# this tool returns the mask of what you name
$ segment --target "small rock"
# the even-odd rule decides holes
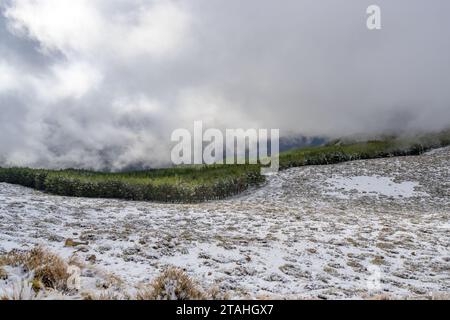
[[[96,240],[96,236],[93,234],[82,234],[80,237],[80,238],[82,241],[86,241],[86,243],[89,239],[91,241]]]
[[[199,253],[198,258],[200,259],[204,259],[208,260],[211,259],[211,256],[208,254],[204,252],[200,252],[202,253]]]
[[[77,251],[85,253],[89,252],[89,248],[85,246],[82,246],[78,248]]]
[[[280,275],[275,273],[273,273],[271,274],[264,279],[265,281],[274,282],[283,282],[284,278]]]
[[[93,264],[95,263],[97,258],[96,255],[91,255],[85,260]]]
[[[48,238],[49,241],[54,242],[60,242],[64,241],[64,238],[60,236],[56,235],[50,235]]]
[[[137,247],[131,247],[133,248],[128,248],[124,250],[123,249],[123,254],[126,255],[136,255],[140,253],[141,251],[141,249]]]
[[[66,239],[65,243],[65,247],[76,247],[82,245],[88,245],[88,242],[81,242],[73,241],[75,240],[68,238],[70,239]]]
[[[112,247],[108,245],[102,245],[104,246],[100,246],[99,245],[98,250],[100,253],[104,253],[108,251],[112,250]]]

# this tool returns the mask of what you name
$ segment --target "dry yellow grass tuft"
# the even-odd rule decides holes
[[[154,280],[149,289],[142,290],[137,293],[136,299],[139,300],[203,300],[207,298],[205,294],[199,289],[184,271],[176,268],[170,268]]]
[[[17,267],[21,266],[28,272],[34,272],[34,278],[32,282],[33,289],[37,291],[40,289],[49,288],[63,291],[67,289],[67,280],[69,276],[67,272],[68,265],[59,257],[40,247],[37,247],[29,251],[25,252],[15,250],[3,256],[0,260],[2,265],[8,265]]]
[[[217,287],[213,287],[206,292],[206,296],[208,300],[230,300],[230,295],[226,292]]]
[[[131,300],[131,298],[127,293],[123,294],[119,292],[107,291],[105,291],[97,294],[91,293],[82,293],[81,297],[82,296],[83,300],[94,301],[108,301],[127,300]]]
[[[8,278],[8,274],[7,273],[1,266],[0,269],[0,280],[6,280]]]

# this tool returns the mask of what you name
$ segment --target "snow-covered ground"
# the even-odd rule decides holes
[[[418,182],[407,181],[399,183],[393,181],[393,178],[376,176],[366,176],[344,177],[341,176],[336,178],[331,178],[326,181],[331,184],[331,185],[329,194],[346,198],[344,199],[349,199],[349,193],[364,195],[368,193],[372,194],[374,196],[387,196],[399,198],[403,197],[408,198],[421,195],[425,196],[428,195],[424,192],[420,193],[414,190],[420,186]],[[343,190],[348,194],[344,194]]]
[[[335,165],[294,168],[269,177],[265,186],[228,200],[189,205],[175,205],[95,199],[80,199],[46,195],[23,187],[0,184],[0,253],[16,248],[29,249],[39,244],[66,258],[76,254],[83,261],[90,257],[94,267],[115,275],[123,280],[125,290],[149,282],[170,265],[185,269],[190,276],[205,287],[217,287],[236,298],[355,298],[382,293],[398,297],[450,292],[450,148],[445,148],[421,156],[359,161]],[[63,247],[68,237],[88,244],[72,248]],[[82,285],[94,287],[89,279],[96,274],[83,274]]]

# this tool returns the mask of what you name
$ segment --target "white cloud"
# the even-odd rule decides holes
[[[188,14],[170,2],[160,3],[153,6],[147,7],[142,7],[139,11],[136,24],[130,26],[122,30],[124,42],[121,43],[120,50],[130,56],[142,53],[147,53],[157,55],[161,55],[173,52],[185,42],[188,35],[187,31],[190,20]]]
[[[93,1],[89,0],[12,0],[10,6],[5,10],[5,15],[9,20],[10,28],[20,35],[29,37],[38,41],[44,51],[59,51],[68,56],[96,58],[96,56],[119,55],[129,58],[144,54],[159,56],[174,51],[186,40],[189,23],[189,15],[178,6],[171,2],[155,2],[151,4],[143,4],[139,1],[130,1],[126,11],[101,11],[108,7],[108,1],[102,0]]]
[[[201,121],[207,126],[224,129],[228,127],[233,128],[255,128],[261,125],[258,121],[258,117],[253,114],[246,115],[244,111],[245,109],[241,104],[227,100],[222,94],[207,86],[194,87],[187,88],[180,91],[177,97],[177,110],[183,115],[184,123],[190,124],[187,129],[192,127],[194,121]]]
[[[54,103],[60,100],[73,98],[74,99],[79,99],[91,91],[97,89],[102,79],[101,73],[94,68],[96,67],[83,63],[60,63],[51,67],[46,77],[35,77],[30,79],[38,96],[45,101],[49,103]]]
[[[158,101],[152,101],[148,99],[145,95],[141,95],[133,97],[121,97],[116,100],[112,102],[112,108],[118,116],[136,115],[140,116],[145,115],[153,115],[164,111],[162,107]]]
[[[5,92],[7,92],[17,88],[19,86],[19,82],[17,78],[17,71],[15,70],[11,67],[5,62],[4,61],[0,61],[0,93]]]
[[[102,33],[105,32],[103,18],[98,12],[94,1],[82,0],[13,0],[7,8],[5,12],[5,17],[9,19],[10,28],[23,36],[27,36],[38,41],[44,50],[58,50],[64,53],[69,54],[73,52],[84,51],[88,50],[97,44],[102,40]]]
[[[384,132],[390,130],[440,129],[449,125],[450,113],[450,39],[442,30],[450,30],[450,20],[445,16],[450,10],[449,0],[436,0],[438,4],[432,6],[421,0],[379,0],[384,22],[381,32],[369,32],[366,27],[366,1],[352,0],[337,3],[333,0],[286,0],[281,3],[270,0],[188,0],[0,0],[0,162],[37,166],[106,167],[121,168],[137,162],[152,166],[164,163],[170,156],[170,133],[177,128],[191,128],[195,119],[218,128],[275,128],[299,134],[336,136],[364,132]]]

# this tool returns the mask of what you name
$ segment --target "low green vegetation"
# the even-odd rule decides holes
[[[349,140],[339,140],[333,141],[324,146],[307,148],[290,151],[280,154],[280,169],[286,169],[292,167],[311,165],[319,165],[332,164],[349,161],[380,158],[397,156],[418,155],[432,149],[450,145],[450,131],[440,132],[440,133],[411,136],[398,138],[392,137],[384,137],[376,140],[361,142]]]
[[[240,193],[245,190],[251,185],[255,185],[264,180],[259,171],[259,166],[251,166],[247,165],[241,166],[205,166],[189,168],[179,168],[120,173],[107,173],[78,170],[62,170],[58,171],[23,168],[0,168],[0,182],[16,184],[58,195],[97,198],[114,198],[141,201],[174,202],[199,202],[209,200],[220,199]]]
[[[212,166],[180,167],[165,169],[117,173],[108,173],[83,170],[49,170],[22,168],[0,168],[0,182],[16,184],[57,195],[80,197],[101,198],[113,198],[131,200],[181,203],[198,202],[221,199],[238,194],[264,181],[264,177],[260,173],[260,165],[214,165]],[[360,142],[340,140],[334,141],[324,146],[307,148],[289,151],[280,154],[280,169],[309,165],[323,165],[355,160],[407,155],[417,155],[434,148],[450,145],[450,131],[441,133],[399,138],[386,137],[382,139],[365,142]]]

